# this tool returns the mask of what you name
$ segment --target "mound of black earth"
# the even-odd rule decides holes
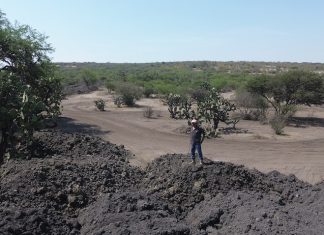
[[[229,163],[206,161],[204,165],[191,165],[188,156],[173,154],[162,156],[151,163],[143,170],[129,165],[128,160],[131,154],[121,146],[117,146],[96,137],[78,134],[72,134],[56,131],[44,131],[36,134],[37,141],[26,153],[30,159],[10,160],[0,167],[0,234],[164,234],[168,235],[195,234],[322,234],[324,230],[324,182],[316,185],[310,185],[299,180],[292,175],[286,176],[276,172],[266,174]]]
[[[55,131],[48,131],[36,133],[36,140],[31,152],[28,153],[30,160],[21,159],[9,161],[0,167],[0,234],[80,234],[80,225],[77,219],[80,209],[85,208],[106,193],[122,192],[132,186],[137,184],[141,178],[142,171],[128,164],[129,152],[120,146],[105,142],[100,138],[77,134],[71,134]]]
[[[145,177],[141,183],[141,187],[150,197],[159,198],[160,202],[166,203],[178,221],[187,226],[191,234],[313,234],[321,234],[324,230],[324,182],[314,186],[304,183],[292,175],[286,176],[274,171],[266,174],[229,163],[208,161],[203,165],[192,165],[186,155],[165,155],[154,161],[147,167]]]
[[[86,234],[113,234],[321,234],[324,228],[323,210],[324,206],[324,183],[313,186],[300,181],[294,175],[286,176],[274,171],[266,174],[229,163],[208,161],[203,165],[191,165],[188,156],[171,154],[164,156],[152,162],[145,170],[145,175],[135,190],[130,190],[122,194],[112,194],[106,195],[80,213],[79,221],[82,226],[81,233]]]

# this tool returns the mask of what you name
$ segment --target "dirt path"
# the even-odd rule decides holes
[[[213,160],[227,161],[240,164],[266,172],[273,170],[277,170],[286,174],[295,174],[298,178],[311,183],[315,183],[324,180],[324,127],[311,127],[309,128],[294,128],[290,130],[295,135],[281,138],[272,138],[270,130],[262,131],[265,135],[261,136],[252,133],[244,135],[225,136],[224,138],[211,139],[206,141],[203,147],[205,156]],[[188,136],[175,132],[174,130],[184,125],[184,121],[170,121],[164,107],[160,107],[157,100],[149,104],[155,108],[160,108],[160,117],[155,119],[147,119],[143,117],[142,108],[124,109],[116,109],[111,107],[108,112],[99,112],[94,110],[93,105],[93,99],[97,96],[91,95],[84,95],[71,97],[63,102],[64,107],[63,116],[69,118],[73,119],[74,124],[79,123],[85,123],[92,126],[95,130],[99,129],[101,131],[93,134],[99,134],[105,139],[114,143],[125,145],[127,149],[131,150],[135,155],[131,162],[134,164],[142,166],[163,154],[170,153],[183,153],[187,154],[189,151]],[[269,128],[263,126],[257,127],[252,123],[242,123],[248,128]],[[299,138],[301,130],[308,134],[304,138]]]

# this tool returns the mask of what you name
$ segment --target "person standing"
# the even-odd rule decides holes
[[[192,163],[195,164],[195,154],[196,150],[197,150],[200,162],[200,164],[203,164],[203,157],[201,145],[203,143],[205,136],[205,132],[203,128],[199,127],[198,122],[195,118],[191,121],[192,127],[190,137],[191,151]]]

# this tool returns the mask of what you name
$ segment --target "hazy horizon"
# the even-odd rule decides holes
[[[207,62],[226,63],[238,63],[242,62],[249,63],[293,63],[301,64],[305,63],[310,64],[324,64],[324,62],[311,62],[303,61],[305,62],[289,61],[255,61],[241,60],[233,61],[227,60],[229,61],[213,60],[186,60],[182,61],[158,61],[138,62],[118,62],[108,61],[104,62],[88,61],[52,61],[55,63],[95,63],[102,64],[106,63],[117,64],[142,64],[161,63],[176,63],[195,62]]]
[[[49,37],[47,41],[56,49],[52,56],[54,62],[139,63],[197,61],[230,61],[261,62],[324,63],[324,33],[321,29],[324,24],[324,16],[321,11],[324,7],[324,2],[319,0],[288,0],[284,1],[276,0],[234,0],[220,1],[204,0],[200,1],[188,0],[158,0],[154,1],[144,0],[126,0],[122,1],[102,0],[76,0],[62,1],[40,0],[26,1],[14,0],[8,1],[0,0],[0,8],[11,22],[17,21],[22,24],[27,24]]]

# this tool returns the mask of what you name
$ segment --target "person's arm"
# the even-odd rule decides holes
[[[202,127],[201,129],[202,133],[201,144],[202,144],[205,138],[205,131]]]

